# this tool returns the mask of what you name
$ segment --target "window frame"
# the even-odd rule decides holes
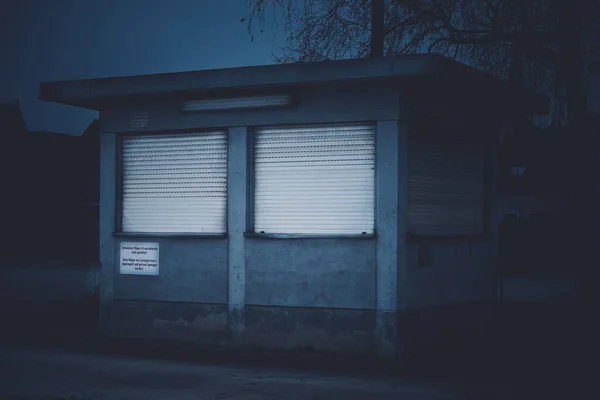
[[[377,176],[378,172],[377,165],[378,160],[377,133],[378,126],[377,121],[367,120],[359,121],[327,122],[316,122],[285,124],[248,126],[247,155],[247,203],[246,231],[244,236],[250,238],[275,239],[354,239],[358,240],[365,239],[372,239],[377,237],[377,206],[378,202],[377,195]],[[374,168],[373,195],[373,214],[374,220],[372,233],[358,234],[347,234],[339,233],[331,234],[293,233],[263,233],[255,232],[255,211],[256,207],[255,194],[255,143],[256,131],[260,129],[282,129],[305,128],[321,126],[347,126],[358,125],[372,126],[374,131]]]
[[[225,133],[227,154],[227,175],[226,182],[229,182],[229,128],[217,127],[212,127],[214,128],[161,130],[157,131],[132,131],[117,133],[115,149],[116,150],[115,187],[115,229],[112,236],[133,238],[138,237],[153,237],[158,238],[162,237],[173,238],[181,237],[186,238],[192,237],[197,238],[228,238],[228,212],[225,213],[225,232],[221,233],[181,232],[131,232],[123,230],[123,200],[122,196],[123,188],[123,156],[124,138],[134,136],[143,136],[184,134],[205,133],[221,131]],[[228,209],[229,193],[226,191],[226,210]]]
[[[482,208],[481,231],[479,232],[454,234],[446,233],[437,234],[433,233],[415,233],[408,230],[408,239],[415,239],[454,240],[487,240],[495,235],[494,229],[494,195],[497,190],[494,186],[496,183],[495,176],[497,168],[496,154],[494,144],[493,137],[485,137],[481,139],[481,146],[483,161],[483,171],[482,190],[481,194],[482,198]],[[476,130],[486,129],[479,124],[467,123],[464,125],[467,130]],[[411,126],[412,131],[409,133],[413,135],[419,135],[423,133]],[[468,137],[475,137],[472,132],[466,135]],[[408,149],[409,153],[412,150]]]

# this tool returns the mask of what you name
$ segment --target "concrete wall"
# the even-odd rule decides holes
[[[246,304],[260,306],[315,307],[361,309],[374,309],[376,305],[376,239],[357,239],[353,240],[335,239],[325,239],[271,240],[251,239],[246,242]]]
[[[114,299],[142,301],[170,301],[227,304],[227,239],[205,238],[142,238],[130,237],[126,239],[117,239],[117,248],[120,248],[120,241],[147,241],[159,243],[160,249],[160,275],[155,277],[143,277],[131,275],[120,275],[114,282]],[[119,255],[117,250],[114,261],[115,265],[119,264]]]
[[[245,334],[246,342],[261,346],[294,347],[311,347],[319,349],[350,351],[364,351],[368,348],[374,349],[374,334],[376,319],[376,239],[301,239],[293,240],[249,239],[246,243],[246,321]]]
[[[227,320],[228,285],[227,281],[228,269],[227,258],[228,246],[227,239],[211,238],[140,238],[136,236],[116,239],[118,250],[122,241],[156,242],[160,247],[160,276],[148,276],[119,275],[114,279],[113,320],[115,331],[124,336],[146,336],[164,338],[177,338],[198,341],[225,341]],[[118,269],[119,263],[119,253],[117,249],[113,265]]]

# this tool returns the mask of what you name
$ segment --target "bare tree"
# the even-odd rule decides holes
[[[575,0],[373,0],[255,0],[247,0],[250,15],[243,19],[251,36],[256,27],[264,28],[268,15],[282,24],[286,35],[286,44],[281,55],[274,60],[279,63],[317,61],[329,59],[360,58],[381,55],[428,53],[442,54],[510,81],[516,85],[547,93],[557,99],[567,94],[568,101],[554,101],[559,106],[554,115],[566,115],[564,103],[568,105],[570,115],[578,116],[586,112],[585,96],[581,96],[583,81],[582,55],[578,42]]]

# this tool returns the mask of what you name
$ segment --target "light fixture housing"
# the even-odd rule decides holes
[[[210,99],[187,101],[185,101],[181,109],[182,112],[198,112],[217,111],[243,109],[262,108],[281,107],[290,105],[292,102],[292,97],[289,95],[271,95],[267,96],[245,97]]]

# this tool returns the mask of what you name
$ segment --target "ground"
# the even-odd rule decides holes
[[[137,340],[114,341],[99,337],[95,329],[97,316],[91,311],[98,306],[86,300],[88,274],[71,275],[73,279],[64,279],[68,274],[15,273],[6,270],[0,277],[0,369],[0,400],[187,399],[420,399],[478,399],[587,398],[586,383],[595,382],[591,348],[597,337],[594,321],[595,308],[577,306],[571,299],[572,285],[554,285],[561,290],[547,290],[551,285],[533,285],[522,280],[519,285],[506,284],[506,303],[493,340],[487,345],[497,357],[470,358],[459,348],[444,365],[437,360],[418,359],[424,369],[415,374],[415,363],[396,369],[378,359],[342,358],[311,354],[297,355],[254,350],[198,348]],[[64,303],[70,306],[51,313],[51,305]],[[35,277],[37,285],[31,285],[31,277]],[[73,297],[63,299],[65,292]],[[43,290],[45,295],[33,296]]]
[[[508,388],[490,384],[464,383],[453,383],[439,379],[433,380],[370,374],[345,374],[269,367],[235,366],[212,363],[141,358],[103,354],[54,348],[4,344],[0,346],[0,399],[37,400],[47,399],[58,400],[143,399],[249,399],[343,399],[347,400],[361,399],[496,399],[521,397]],[[532,393],[521,390],[522,398],[530,398]]]
[[[592,334],[592,319],[580,317],[593,314],[570,307],[543,307],[531,305],[508,310],[503,330],[499,330],[498,340],[487,345],[497,349],[495,357],[470,357],[466,352],[454,351],[449,359],[419,359],[420,367],[415,363],[398,364],[395,360],[363,357],[347,357],[310,353],[291,353],[253,349],[220,348],[168,343],[152,340],[106,338],[91,331],[69,332],[58,330],[53,332],[52,327],[61,324],[48,319],[9,320],[3,317],[0,332],[0,400],[11,400],[192,399],[313,399],[408,399],[481,399],[586,398],[588,384],[597,378],[592,375],[589,340],[598,337]]]

